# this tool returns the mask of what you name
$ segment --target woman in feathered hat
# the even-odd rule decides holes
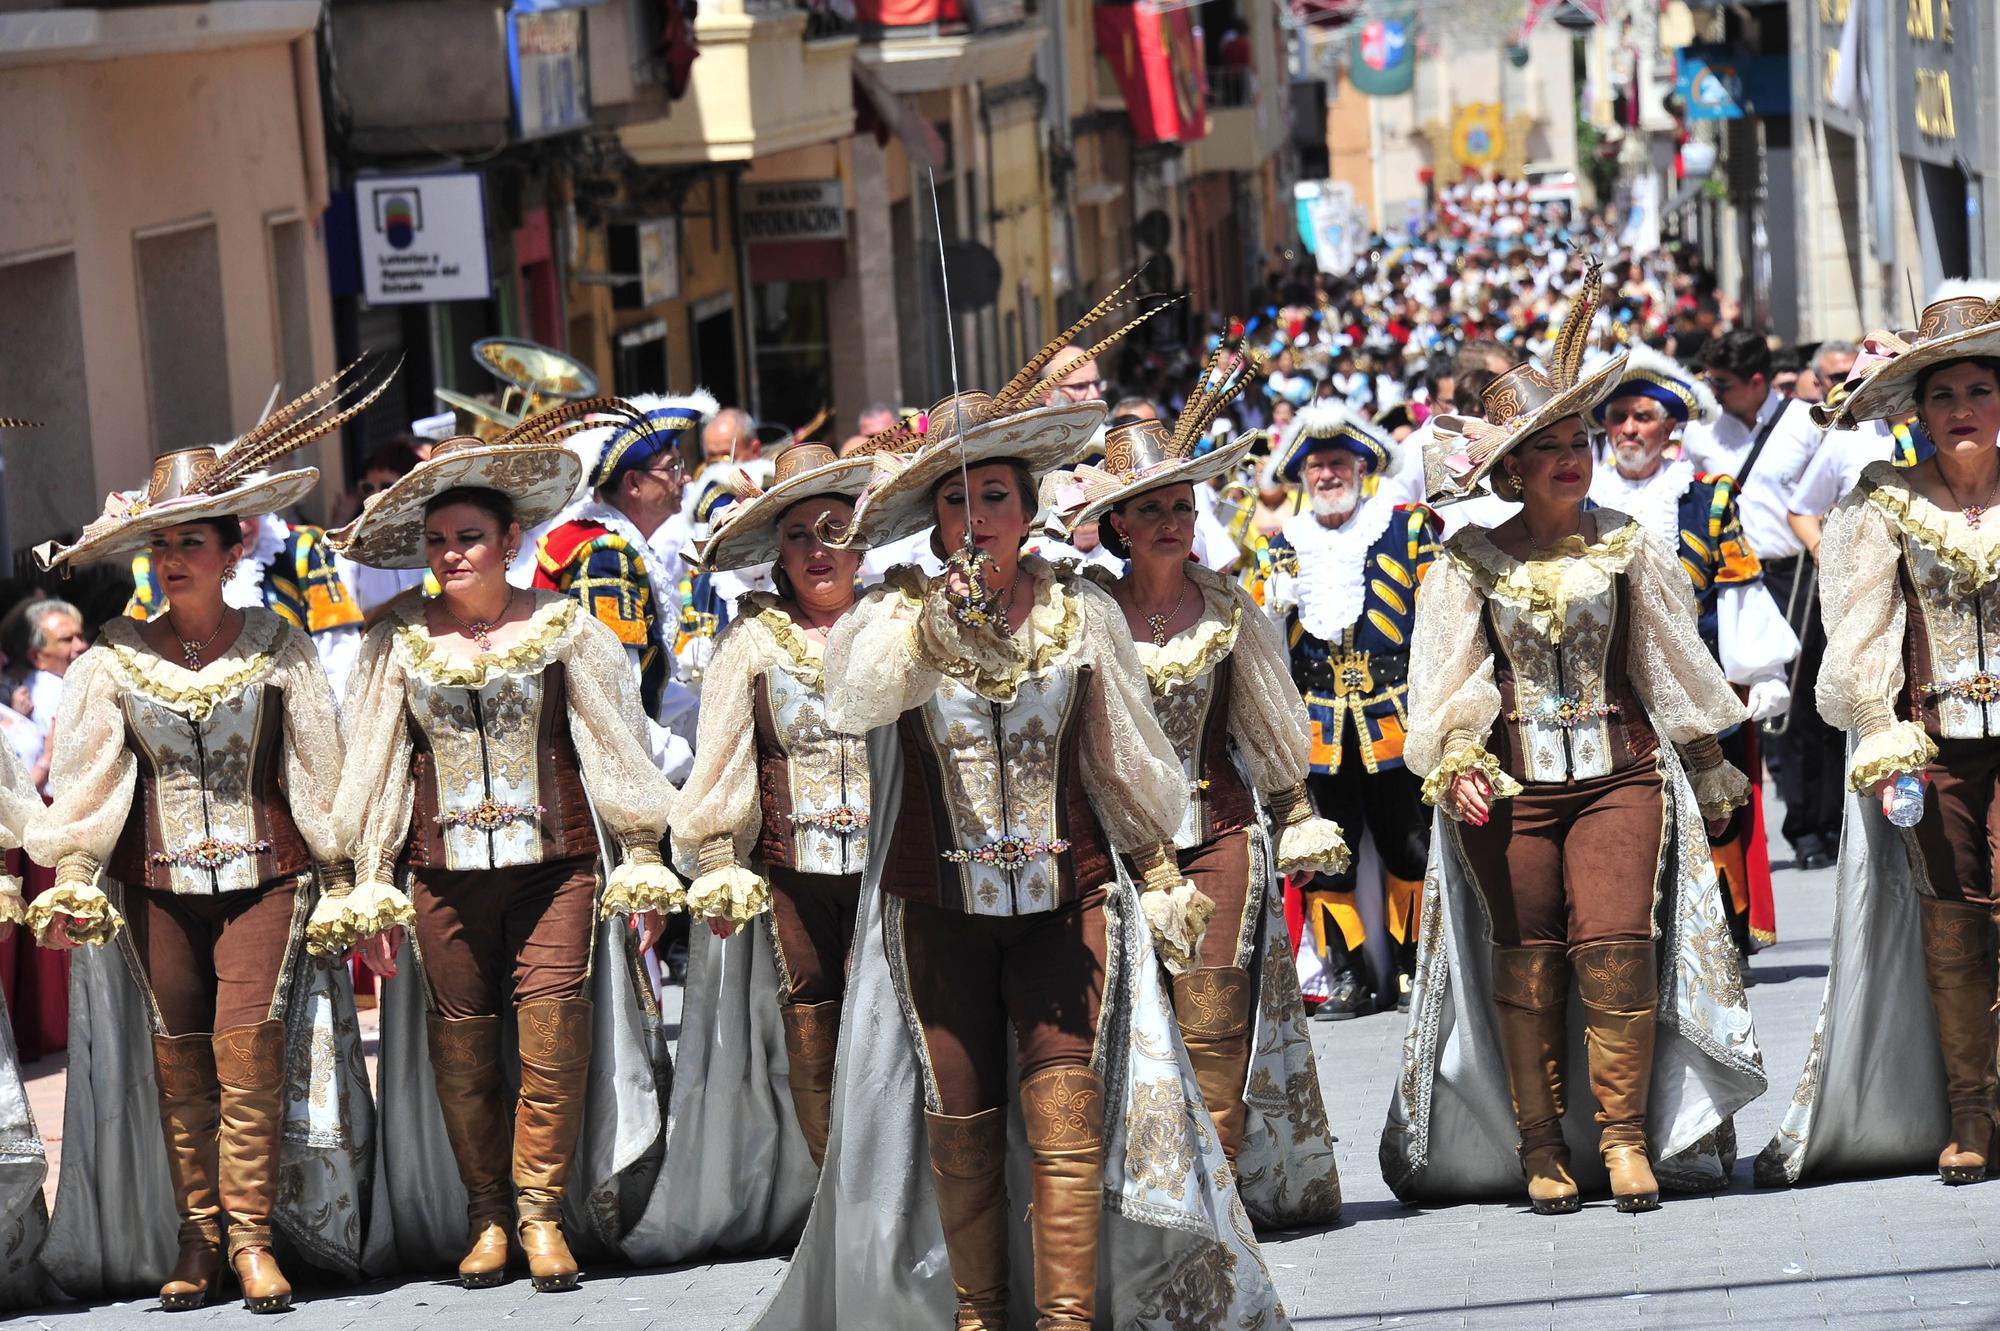
[[[1264,1327],[1281,1315],[1256,1247],[1228,1221],[1237,1204],[1159,986],[1153,940],[1182,968],[1193,959],[1208,906],[1178,872],[1171,839],[1186,815],[1186,776],[1158,723],[1118,605],[1089,581],[1021,552],[1035,515],[1038,477],[1079,461],[1105,411],[1100,401],[1027,407],[1049,358],[1106,306],[1100,304],[993,396],[971,391],[937,405],[923,427],[878,436],[877,473],[857,507],[845,546],[871,546],[934,526],[949,568],[935,578],[899,568],[835,625],[824,652],[828,724],[869,741],[871,851],[864,879],[824,1170],[814,1215],[763,1328],[936,1325],[952,1318],[965,1331],[1009,1325],[1010,1289],[1030,1287],[1010,1264],[1010,1217],[1028,1211],[1032,1319],[1043,1331],[1088,1331],[1102,1308],[1184,1297],[1231,1326]],[[1030,1198],[1008,1199],[1009,1114],[1019,1112]],[[1147,890],[1136,898],[1115,855],[1140,863]]]
[[[1175,424],[1146,420],[1112,427],[1105,438],[1105,463],[1075,468],[1067,484],[1082,495],[1075,523],[1098,522],[1107,546],[1130,561],[1123,577],[1094,573],[1122,610],[1163,727],[1178,756],[1189,793],[1188,810],[1172,838],[1180,871],[1216,906],[1193,956],[1171,959],[1169,985],[1186,1047],[1225,1155],[1236,1166],[1247,1209],[1262,1226],[1332,1224],[1340,1214],[1338,1177],[1288,941],[1272,892],[1280,874],[1346,869],[1349,852],[1337,826],[1316,815],[1305,787],[1309,749],[1307,719],[1277,627],[1239,586],[1190,558],[1197,510],[1193,487],[1235,469],[1258,437],[1252,433],[1198,456],[1194,450],[1206,427],[1256,369],[1254,360],[1239,361],[1234,374],[1218,374],[1213,356]],[[1279,825],[1275,848],[1259,821],[1260,805],[1273,810]],[[1247,1097],[1252,1082],[1283,1090]]]
[[[345,706],[351,748],[333,815],[358,869],[354,896],[316,912],[307,932],[315,949],[334,954],[358,945],[376,973],[394,977],[401,931],[411,927],[426,997],[430,1070],[449,1150],[400,1157],[437,1119],[402,1116],[421,1067],[408,998],[384,995],[383,1112],[399,1135],[385,1159],[376,1222],[405,1262],[444,1245],[425,1203],[451,1188],[424,1175],[436,1158],[454,1159],[468,1199],[457,1275],[470,1288],[503,1280],[513,1229],[537,1290],[571,1288],[579,1276],[560,1221],[594,1055],[620,1063],[619,1033],[639,1020],[622,917],[641,918],[650,945],[662,910],[678,905],[680,884],[662,862],[661,845],[676,792],[653,764],[633,673],[618,637],[566,595],[512,586],[505,577],[523,529],[560,508],[578,483],[581,462],[560,440],[594,413],[643,429],[643,419],[613,399],[589,399],[542,412],[491,441],[448,439],[422,464],[368,500],[360,517],[329,539],[353,561],[377,567],[428,566],[441,591],[431,602],[401,604],[368,634]],[[510,1118],[503,1095],[504,1016],[512,1009],[521,1089]],[[653,1073],[642,1051],[634,1077]]]
[[[1404,756],[1439,812],[1430,876],[1441,911],[1426,901],[1407,1057],[1383,1150],[1390,1183],[1402,1197],[1454,1196],[1526,1185],[1535,1212],[1575,1211],[1581,1202],[1566,1135],[1572,976],[1581,1002],[1595,1129],[1577,1113],[1567,1127],[1597,1147],[1618,1210],[1654,1209],[1662,1183],[1718,1186],[1726,1179],[1728,1118],[1765,1086],[1705,834],[1748,799],[1748,781],[1725,761],[1714,736],[1745,721],[1745,712],[1698,634],[1686,575],[1664,542],[1625,513],[1585,507],[1593,465],[1586,415],[1622,378],[1621,354],[1587,371],[1583,355],[1601,286],[1594,262],[1554,338],[1547,368],[1517,367],[1486,388],[1484,419],[1440,418],[1438,491],[1457,497],[1484,480],[1523,509],[1494,530],[1469,525],[1449,538],[1420,595],[1411,667],[1411,728]],[[1517,1137],[1518,1164],[1491,1148]],[[1673,1092],[1655,1105],[1655,1083]]]
[[[1759,1161],[1759,1180],[1784,1183],[1809,1176],[1921,1166],[1933,1158],[1942,1182],[1959,1185],[1989,1177],[1995,1165],[1995,969],[1991,929],[2000,905],[1991,835],[2000,745],[2000,524],[1992,518],[2000,483],[2000,286],[1954,284],[1924,309],[1915,333],[1876,333],[1822,413],[1836,429],[1914,412],[1936,447],[1935,457],[1906,468],[1874,462],[1826,521],[1819,559],[1827,648],[1816,691],[1822,716],[1848,734],[1849,803],[1840,855],[1835,926],[1826,997],[1813,1047],[1786,1119]],[[1927,982],[1927,1004],[1912,980],[1920,965]]]
[[[113,497],[75,543],[37,552],[56,570],[146,550],[171,606],[152,622],[115,619],[66,675],[50,775],[53,802],[28,827],[29,855],[56,868],[56,882],[30,907],[29,922],[45,946],[90,945],[74,963],[72,1024],[81,1023],[65,1107],[68,1143],[45,1265],[66,1293],[86,1297],[158,1282],[164,1309],[196,1308],[219,1295],[225,1256],[248,1308],[259,1313],[288,1308],[292,1293],[272,1248],[281,1199],[298,1199],[287,1226],[302,1251],[353,1276],[360,1266],[359,1182],[371,1124],[349,986],[336,968],[306,963],[302,945],[307,914],[351,892],[351,865],[331,813],[344,755],[333,696],[307,634],[265,608],[230,609],[222,587],[244,551],[238,514],[281,510],[306,496],[319,478],[315,469],[270,470],[278,460],[358,415],[388,384],[348,367],[226,447],[181,450],[158,457],[144,492]],[[290,1145],[285,1112],[316,1075],[335,1091],[311,1148]],[[125,1130],[119,1108],[132,1105],[152,1080],[164,1139]],[[179,1215],[177,1259],[159,1224],[168,1205]],[[151,1025],[150,1058],[137,1029],[121,1024],[142,1012]],[[110,1033],[90,1027],[103,1012],[115,1013]]]

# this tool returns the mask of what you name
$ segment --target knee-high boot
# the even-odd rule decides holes
[[[1992,1008],[1995,987],[1994,968],[1987,945],[1991,926],[1986,908],[1919,897],[1928,987],[1946,1074],[1952,1134],[1938,1160],[1939,1177],[1947,1184],[1962,1184],[1986,1178],[1992,1157],[1995,1101],[1995,1026]]]
[[[214,1296],[219,1280],[223,1249],[218,1172],[219,1094],[211,1033],[152,1037],[160,1115],[166,1143],[170,1178],[180,1222],[178,1258],[159,1294],[161,1307],[172,1312],[202,1307]]]
[[[1247,1123],[1243,1097],[1250,1062],[1252,991],[1249,974],[1241,967],[1201,968],[1172,978],[1172,1000],[1193,1070],[1227,1159],[1235,1161]]]
[[[1024,1080],[1020,1087],[1031,1166],[1033,1200],[1031,1218],[1038,1331],[1089,1331],[1094,1317],[1102,1204],[1104,1093],[1103,1081],[1087,1066],[1062,1066],[1043,1070]]]
[[[508,1125],[505,1115],[500,1064],[501,1021],[498,1015],[456,1019],[432,1015],[428,1019],[429,1045],[439,1101],[450,1145],[468,1197],[468,1248],[458,1266],[459,1281],[467,1288],[491,1287],[505,1278],[511,1210],[507,1164]]]
[[[957,1300],[956,1331],[1006,1331],[1008,1299],[1008,1209],[1004,1175],[1007,1143],[1006,1110],[995,1108],[964,1117],[925,1113],[931,1161],[939,1211]]]
[[[1551,947],[1496,947],[1493,952],[1495,1002],[1520,1139],[1519,1149],[1532,1209],[1541,1215],[1573,1212],[1580,1208],[1579,1192],[1569,1169],[1569,1154],[1560,1123],[1565,1110],[1565,1069],[1568,1045],[1567,1016],[1569,967],[1562,949]]]
[[[823,1166],[830,1121],[830,1103],[842,1004],[838,999],[815,1004],[788,1004],[780,1007],[788,1060],[791,1095],[799,1125],[815,1166]]]
[[[1600,1146],[1618,1211],[1651,1211],[1659,1205],[1659,1189],[1648,1157],[1646,1122],[1657,1022],[1657,960],[1652,941],[1586,944],[1572,949],[1571,958],[1586,1016],[1586,1041],[1593,1089],[1599,1102]]]
[[[561,1230],[561,1202],[583,1116],[585,1088],[589,1066],[591,1002],[581,998],[535,1000],[515,1006],[521,1081],[514,1126],[513,1171],[517,1192],[517,1231],[535,1290],[547,1292],[575,1288],[580,1273]]]
[[[220,1126],[218,1149],[220,1198],[229,1219],[228,1254],[247,1308],[256,1313],[280,1312],[291,1306],[292,1290],[274,1258],[271,1217],[276,1194],[282,1124],[281,1108],[285,1030],[281,1021],[271,1020],[217,1032],[212,1041],[219,1092]]]

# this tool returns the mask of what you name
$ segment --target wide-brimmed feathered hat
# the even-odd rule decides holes
[[[418,568],[427,563],[424,545],[425,508],[434,497],[459,486],[490,489],[509,497],[516,520],[525,529],[562,512],[584,480],[585,462],[568,443],[577,434],[610,426],[644,435],[657,427],[647,415],[617,397],[567,402],[539,413],[489,441],[466,435],[440,442],[426,460],[366,501],[361,515],[345,527],[327,534],[330,545],[356,562],[378,568]]]
[[[363,356],[292,401],[268,413],[254,428],[228,444],[180,449],[156,456],[145,488],[108,494],[103,510],[70,545],[47,541],[33,552],[43,568],[67,570],[96,561],[129,556],[146,547],[153,533],[181,524],[281,511],[302,500],[316,486],[320,473],[313,466],[271,471],[277,460],[338,429],[373,403],[392,381],[401,364]]]
[[[783,514],[796,505],[809,500],[837,496],[854,503],[865,489],[873,470],[873,459],[862,455],[842,459],[824,444],[799,444],[788,449],[776,460],[771,486],[760,490],[743,478],[739,479],[735,503],[720,514],[696,558],[698,572],[740,568],[776,560],[780,549],[779,527]]]
[[[967,390],[942,401],[925,414],[867,440],[866,455],[873,459],[873,472],[846,532],[833,543],[841,549],[873,547],[907,537],[934,525],[932,493],[936,486],[960,469],[1003,461],[1021,464],[1036,481],[1054,469],[1076,465],[1085,456],[1108,407],[1100,401],[1041,406],[1037,401],[1048,385],[1101,352],[1136,327],[1184,297],[1176,296],[1162,301],[1044,376],[1053,358],[1081,332],[1108,313],[1132,302],[1119,299],[1138,275],[1133,276],[1045,346],[996,394]]]
[[[1055,521],[1066,533],[1099,519],[1116,506],[1140,494],[1170,485],[1204,482],[1236,470],[1261,437],[1254,430],[1198,455],[1196,449],[1221,410],[1242,391],[1262,364],[1261,352],[1242,352],[1219,343],[1203,365],[1200,376],[1172,426],[1153,418],[1113,426],[1105,435],[1103,464],[1078,464],[1060,487],[1065,502],[1055,505]],[[1233,363],[1224,369],[1220,362],[1225,351],[1236,351]]]
[[[1694,421],[1713,423],[1721,416],[1721,406],[1701,376],[1678,361],[1644,344],[1630,344],[1626,349],[1626,363],[1622,377],[1592,410],[1592,418],[1600,423],[1604,421],[1611,403],[1625,397],[1643,396],[1659,403],[1669,416],[1681,425]]]
[[[1324,399],[1300,409],[1294,417],[1286,444],[1278,455],[1277,470],[1287,481],[1300,481],[1304,460],[1313,452],[1339,447],[1356,454],[1368,472],[1382,474],[1392,470],[1403,448],[1389,433],[1336,399]]]
[[[1916,384],[1925,372],[1950,361],[1974,358],[2000,358],[2000,283],[1954,280],[1943,283],[1919,317],[1917,330],[1900,332],[1878,331],[1865,339],[1849,375],[1811,412],[1816,422],[1826,428],[1851,429],[1865,421],[1897,418],[1916,410]]]
[[[1555,423],[1572,416],[1584,416],[1614,389],[1624,374],[1628,354],[1622,349],[1585,372],[1585,354],[1602,291],[1602,262],[1593,258],[1554,338],[1544,366],[1520,365],[1502,374],[1487,387],[1482,397],[1483,417],[1438,416],[1430,455],[1426,459],[1427,489],[1435,502],[1469,498],[1506,453]]]

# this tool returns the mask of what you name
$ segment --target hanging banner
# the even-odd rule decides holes
[[[1461,167],[1483,172],[1501,157],[1506,146],[1504,126],[1504,109],[1499,103],[1473,103],[1454,108],[1450,139],[1453,159]]]
[[[1207,130],[1205,60],[1201,44],[1194,34],[1191,11],[1184,8],[1163,13],[1146,4],[1096,6],[1093,14],[1099,51],[1110,65],[1129,112],[1135,141],[1141,143],[1190,142],[1205,138]]]
[[[1393,96],[1408,93],[1413,85],[1415,62],[1415,22],[1413,12],[1407,10],[1398,14],[1354,25],[1348,78],[1356,91],[1369,96]]]

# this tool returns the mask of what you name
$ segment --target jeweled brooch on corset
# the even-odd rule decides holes
[[[1589,722],[1594,722],[1618,714],[1620,708],[1615,704],[1593,704],[1560,695],[1543,697],[1527,711],[1514,710],[1507,713],[1506,719],[1512,723],[1530,723],[1567,729]]]
[[[469,828],[481,832],[493,832],[501,830],[515,823],[537,821],[546,814],[545,805],[503,804],[487,799],[469,808],[444,812],[435,816],[434,822],[443,827]]]
[[[224,841],[211,836],[175,851],[153,853],[148,858],[153,863],[209,871],[218,870],[234,859],[267,852],[271,849],[271,841],[264,839],[248,842]]]
[[[1189,794],[1191,799],[1197,799],[1210,789],[1212,783],[1207,778],[1193,780],[1189,782]]]
[[[975,863],[1010,870],[1022,867],[1037,856],[1058,854],[1069,850],[1071,843],[1065,839],[1044,840],[1008,837],[994,840],[972,850],[951,850],[943,853],[942,858],[949,863]]]
[[[1982,671],[1963,679],[1923,684],[1920,691],[1932,697],[1950,697],[1961,702],[1984,705],[2000,702],[2000,676]]]
[[[869,821],[868,811],[852,806],[841,805],[810,813],[794,813],[790,815],[795,828],[813,827],[838,836],[853,835],[866,827]]]

